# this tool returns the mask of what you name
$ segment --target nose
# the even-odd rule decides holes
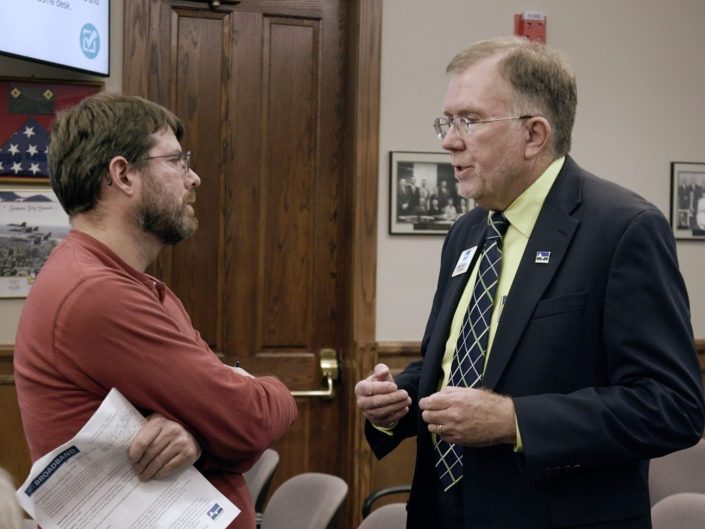
[[[188,176],[189,186],[190,187],[199,187],[201,183],[201,179],[198,175],[193,169],[189,168]]]
[[[464,147],[464,140],[463,138],[455,126],[451,126],[443,139],[442,138],[441,144],[442,148],[448,151],[453,151],[462,150]]]

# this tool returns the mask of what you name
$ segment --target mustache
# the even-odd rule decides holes
[[[196,191],[193,189],[191,189],[184,198],[184,204],[189,205],[194,204],[196,201]]]

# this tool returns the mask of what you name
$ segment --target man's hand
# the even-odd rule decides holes
[[[411,399],[405,390],[399,390],[388,367],[384,364],[378,364],[371,375],[365,379],[358,382],[355,387],[357,405],[366,417],[372,424],[383,427],[387,427],[393,424],[408,413]]]
[[[234,372],[240,375],[251,378],[255,378],[254,376],[238,365],[234,366],[229,366]]]
[[[440,391],[420,400],[419,407],[423,410],[422,417],[427,424],[430,432],[440,436],[448,442],[470,446],[482,447],[505,443],[516,444],[516,432],[514,404],[511,398],[497,394],[489,390],[454,387],[446,387]]]
[[[128,450],[128,456],[136,473],[141,481],[147,481],[153,478],[161,478],[193,464],[201,455],[200,447],[192,435],[180,424],[165,418],[157,412],[148,417],[147,421],[133,439]]]

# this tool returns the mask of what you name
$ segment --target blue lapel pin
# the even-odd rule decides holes
[[[540,264],[548,264],[550,260],[550,256],[551,252],[549,251],[536,251],[535,263]]]

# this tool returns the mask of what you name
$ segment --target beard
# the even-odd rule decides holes
[[[163,188],[159,190],[154,177],[150,175],[146,181],[142,202],[136,212],[137,221],[142,230],[157,237],[163,244],[174,245],[194,234],[198,226],[198,219],[189,211],[188,204],[195,201],[195,191],[191,190],[181,202],[170,197]]]
[[[482,166],[476,166],[473,174],[467,182],[460,182],[459,193],[464,198],[474,200],[477,205],[489,210],[502,211],[511,204],[518,195],[532,183],[527,182],[524,175],[526,171],[521,161],[523,156],[516,146],[510,144],[507,148],[507,152],[503,158],[497,161],[496,165],[489,170]]]

